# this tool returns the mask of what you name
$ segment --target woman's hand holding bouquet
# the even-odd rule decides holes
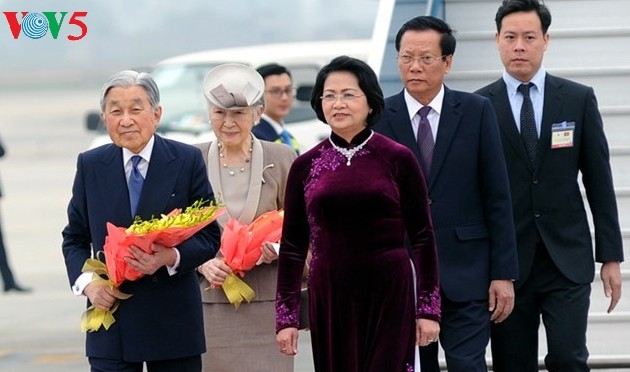
[[[261,256],[259,260],[258,260],[256,264],[259,265],[263,263],[268,264],[278,259],[279,255],[279,243],[264,242],[261,248]]]
[[[199,270],[211,284],[211,288],[221,286],[230,302],[238,309],[243,300],[249,302],[255,297],[255,292],[235,274],[244,277],[246,272],[261,262],[269,263],[278,255],[271,243],[279,242],[282,230],[283,210],[266,212],[260,216],[249,225],[245,225],[231,217],[225,225],[222,235],[220,252],[222,257],[213,259],[200,266]]]
[[[210,288],[214,289],[216,288],[220,288],[223,284],[228,275],[232,274],[232,269],[226,264],[222,258],[215,257],[198,267],[198,272],[202,274],[206,278],[210,284]]]

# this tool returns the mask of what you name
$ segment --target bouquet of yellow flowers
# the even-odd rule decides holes
[[[129,228],[118,227],[108,222],[107,227],[108,232],[103,249],[105,263],[96,259],[87,259],[82,271],[95,273],[92,282],[98,285],[107,286],[111,288],[118,299],[126,299],[131,296],[120,292],[118,288],[124,280],[134,281],[145,275],[131,267],[125,262],[125,257],[132,257],[128,247],[135,246],[147,253],[153,253],[151,248],[154,243],[169,247],[174,247],[186,240],[215,220],[225,211],[222,205],[210,202],[208,206],[203,200],[198,200],[184,210],[176,209],[166,215],[145,221],[137,217]],[[81,325],[83,331],[97,331],[101,325],[107,330],[115,320],[113,314],[118,307],[118,301],[109,311],[99,310],[92,306],[83,314]]]

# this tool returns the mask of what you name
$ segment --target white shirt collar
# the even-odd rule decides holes
[[[502,76],[507,88],[508,94],[511,97],[517,94],[517,90],[520,85],[528,82],[522,82],[511,76],[508,72],[504,70]],[[532,78],[529,82],[533,83],[537,91],[542,93],[544,91],[544,87],[546,74],[546,70],[541,66],[540,68]]]
[[[125,148],[122,148],[123,154],[123,164],[126,165],[131,158],[136,155],[140,155],[145,161],[150,162],[151,155],[155,140],[153,135],[142,150],[137,154],[136,154]]]
[[[405,88],[404,95],[405,101],[409,112],[408,113],[411,120],[413,121],[413,118],[416,114],[420,108],[425,107],[413,97],[409,93]],[[439,115],[443,104],[444,94],[444,85],[442,85],[440,90],[434,98],[428,105]]]

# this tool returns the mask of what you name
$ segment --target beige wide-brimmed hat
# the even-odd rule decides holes
[[[224,109],[236,109],[251,106],[260,100],[264,93],[264,80],[260,74],[252,68],[243,64],[235,63],[227,63],[215,67],[206,74],[203,83],[203,89],[205,97],[210,103],[215,105]]]

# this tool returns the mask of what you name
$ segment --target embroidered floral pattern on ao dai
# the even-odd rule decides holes
[[[418,185],[424,182],[416,159],[408,149],[366,128],[349,143],[334,135],[302,155],[293,163],[286,189],[285,222],[279,264],[276,330],[297,326],[299,291],[307,249],[311,247],[312,257],[308,274],[311,340],[313,344],[315,370],[330,372],[380,372],[386,370],[401,372],[413,371],[414,360],[416,316],[439,320],[437,260],[426,195]],[[408,229],[413,247],[404,245]],[[411,257],[416,271],[422,274],[414,281]],[[415,298],[417,284],[420,299]]]

